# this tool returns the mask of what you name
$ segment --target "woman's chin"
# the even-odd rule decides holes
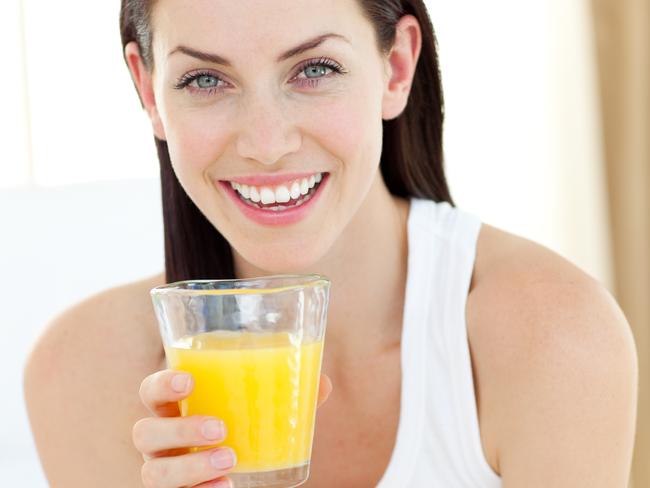
[[[283,248],[258,246],[249,253],[243,253],[239,255],[250,265],[264,275],[287,274],[309,274],[317,272],[318,264],[322,256],[316,249],[307,249],[306,246],[296,248],[292,246]]]

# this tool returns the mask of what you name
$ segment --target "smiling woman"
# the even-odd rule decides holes
[[[53,486],[233,486],[228,474],[237,463],[237,453],[227,446],[227,428],[220,419],[195,415],[181,418],[177,402],[192,393],[193,378],[165,367],[165,355],[148,295],[152,286],[188,279],[249,278],[272,274],[301,273],[327,275],[332,285],[310,475],[304,486],[400,487],[623,486],[628,476],[634,431],[637,361],[629,327],[612,297],[583,271],[540,245],[482,223],[479,218],[454,206],[445,178],[442,153],[443,104],[434,33],[422,0],[350,0],[285,2],[280,0],[123,0],[120,21],[124,56],[140,100],[151,121],[161,169],[165,238],[165,271],[160,275],[94,296],[54,319],[35,347],[25,373],[25,389],[33,430],[47,476]]]
[[[294,13],[270,4],[255,5],[256,16],[247,15],[249,6],[232,7],[227,19],[214,2],[203,2],[198,26],[195,10],[172,5],[167,9],[157,9],[143,2],[126,2],[122,12],[125,53],[137,85],[142,74],[141,100],[152,116],[163,180],[165,221],[173,228],[187,228],[182,237],[166,232],[166,277],[169,282],[204,274],[216,277],[234,276],[229,253],[240,233],[251,237],[242,242],[255,242],[254,234],[275,232],[273,228],[244,224],[234,228],[216,224],[216,212],[234,204],[227,187],[211,185],[215,180],[243,184],[246,177],[256,176],[258,163],[271,165],[267,172],[280,173],[280,183],[292,184],[289,172],[328,173],[330,181],[339,181],[329,198],[340,198],[338,192],[345,190],[347,216],[328,211],[329,228],[342,229],[354,214],[374,178],[372,169],[382,157],[380,168],[387,186],[393,195],[411,195],[452,203],[443,175],[441,142],[442,98],[432,30],[424,30],[425,49],[414,78],[408,67],[381,62],[393,48],[394,26],[401,15],[412,13],[430,25],[423,5],[339,2],[315,19],[304,20],[281,42],[266,43],[271,18],[277,23],[277,31]],[[316,255],[332,244],[336,230],[324,239],[312,239],[313,231],[304,223],[282,239],[270,238],[264,252],[270,256],[269,245],[278,250],[271,262],[260,267],[267,271],[305,268],[297,259],[315,260],[306,253],[315,243],[321,246]],[[381,108],[382,92],[389,70],[396,68],[403,81],[397,80]],[[255,211],[263,221],[294,223],[294,218]],[[152,23],[172,36],[150,36],[145,26]],[[404,111],[407,94],[398,91],[412,85],[410,102]],[[309,162],[302,159],[309,146],[318,144],[320,150],[309,150]],[[217,249],[226,259],[213,260],[209,254]],[[234,166],[231,151],[233,147],[242,163]],[[337,163],[353,160],[360,162],[334,169]],[[224,28],[210,24],[211,13]],[[172,255],[183,256],[182,263],[168,258]],[[375,19],[376,30],[364,17]],[[311,222],[320,222],[320,216],[311,216]],[[190,173],[184,161],[192,161]],[[431,107],[425,118],[423,107]],[[153,89],[158,86],[155,105]],[[336,24],[337,33],[327,28]],[[420,43],[411,46],[419,51]],[[214,164],[221,156],[222,164]]]

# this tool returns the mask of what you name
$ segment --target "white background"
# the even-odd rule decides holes
[[[21,372],[29,346],[49,319],[70,304],[99,290],[161,271],[163,258],[160,200],[153,137],[122,59],[118,25],[119,2],[5,0],[0,7],[0,42],[5,48],[0,69],[0,132],[2,136],[0,174],[0,300],[4,317],[1,389],[6,392],[0,429],[0,483],[4,486],[46,486],[34,451],[22,399]],[[586,0],[456,0],[452,2],[429,2],[431,16],[438,35],[447,113],[445,140],[448,179],[456,203],[489,223],[537,241],[559,252],[609,286],[611,282],[599,125],[590,20]]]

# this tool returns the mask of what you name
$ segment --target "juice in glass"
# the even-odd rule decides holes
[[[323,339],[304,342],[298,333],[286,332],[252,333],[217,330],[181,338],[170,347],[165,347],[169,368],[190,372],[195,377],[195,387],[190,396],[180,402],[181,416],[201,414],[218,417],[226,423],[227,439],[221,444],[233,448],[237,456],[237,463],[232,473],[244,472],[248,473],[286,469],[308,465],[311,453],[317,392],[322,357]]]

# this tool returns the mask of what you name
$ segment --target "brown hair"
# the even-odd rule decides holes
[[[396,24],[403,15],[412,14],[420,23],[422,34],[422,47],[406,108],[397,118],[383,122],[383,143],[379,169],[389,191],[395,196],[425,198],[438,202],[445,201],[453,205],[443,169],[442,133],[444,114],[443,97],[438,62],[435,34],[423,0],[358,0],[365,15],[374,26],[379,50],[386,55],[394,43]],[[160,164],[164,229],[166,282],[190,279],[215,279],[234,278],[234,269],[230,244],[205,217],[182,188],[173,170],[166,142],[154,137]],[[130,41],[137,41],[146,68],[151,70],[153,66],[151,47],[153,34],[150,27],[150,16],[155,0],[121,0],[120,27],[123,49]]]

